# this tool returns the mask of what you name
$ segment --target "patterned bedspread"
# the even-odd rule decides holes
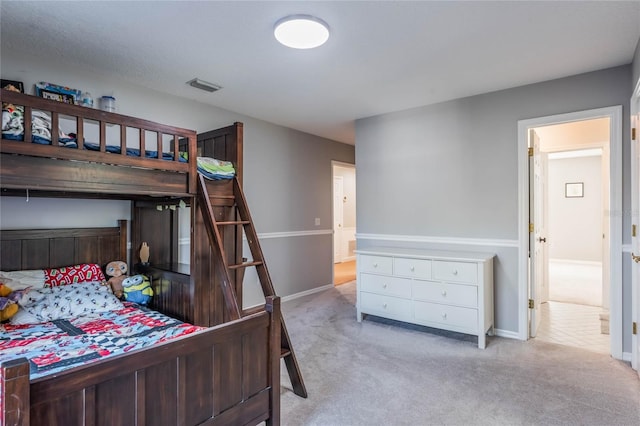
[[[92,362],[110,356],[125,353],[199,331],[206,328],[187,324],[146,308],[125,302],[123,309],[88,316],[69,319],[61,319],[40,324],[18,325],[4,324],[0,326],[0,362],[21,357],[29,358],[31,379]]]

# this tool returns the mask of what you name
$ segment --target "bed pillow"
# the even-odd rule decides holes
[[[82,316],[93,315],[101,312],[117,310],[124,308],[123,304],[111,293],[110,289],[99,282],[86,282],[54,287],[31,290],[19,303],[21,308],[9,321],[14,325],[39,323]]]
[[[54,287],[67,285],[76,283],[91,282],[97,282],[106,281],[102,270],[98,264],[82,264],[78,265],[58,268],[50,268],[44,270],[45,281],[44,286],[47,287]]]
[[[43,270],[39,269],[40,270],[30,270],[8,271],[0,271],[0,281],[8,286],[13,290],[20,290],[28,288],[42,288],[45,284],[45,276]]]

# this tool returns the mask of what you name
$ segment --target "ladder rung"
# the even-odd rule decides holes
[[[281,348],[281,355],[280,353],[281,358],[283,358],[291,354],[291,350],[287,348]]]
[[[249,267],[254,266],[262,265],[264,263],[261,261],[255,261],[251,262],[248,262],[240,264],[234,265],[228,265],[229,269],[237,269]]]
[[[233,195],[225,195],[209,194],[209,198],[212,199],[224,199],[235,200],[235,196]]]
[[[217,221],[216,224],[220,226],[221,225],[244,225],[252,223],[249,221]]]

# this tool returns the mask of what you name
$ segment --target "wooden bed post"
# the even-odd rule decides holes
[[[0,424],[5,425],[30,426],[30,388],[29,363],[26,358],[20,358],[18,359],[5,362],[0,365],[0,401],[4,406],[0,413]]]
[[[280,356],[281,349],[280,345],[281,337],[281,299],[277,296],[266,296],[265,311],[270,312],[269,341],[271,342],[270,349],[269,369],[270,391],[269,395],[271,411],[267,424],[269,426],[276,426],[280,424]]]
[[[127,226],[128,221],[122,219],[117,221],[120,229],[120,245],[119,249],[120,251],[120,255],[119,259],[124,260],[129,265],[133,265],[132,261],[134,260],[133,255],[131,260],[128,259],[127,252],[127,245],[128,241]]]

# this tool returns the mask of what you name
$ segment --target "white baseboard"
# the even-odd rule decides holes
[[[562,263],[575,265],[594,266],[601,266],[603,262],[599,261],[578,260],[572,259],[566,259],[550,258],[548,263]]]
[[[628,362],[632,362],[632,353],[628,352],[623,352],[622,355],[622,360]]]
[[[508,338],[518,340],[520,340],[519,333],[517,332],[506,330],[498,329],[494,329],[494,335],[500,337]]]
[[[318,287],[308,290],[290,295],[282,297],[280,302],[285,302],[312,294],[327,290],[335,287],[332,283],[327,285]]]

